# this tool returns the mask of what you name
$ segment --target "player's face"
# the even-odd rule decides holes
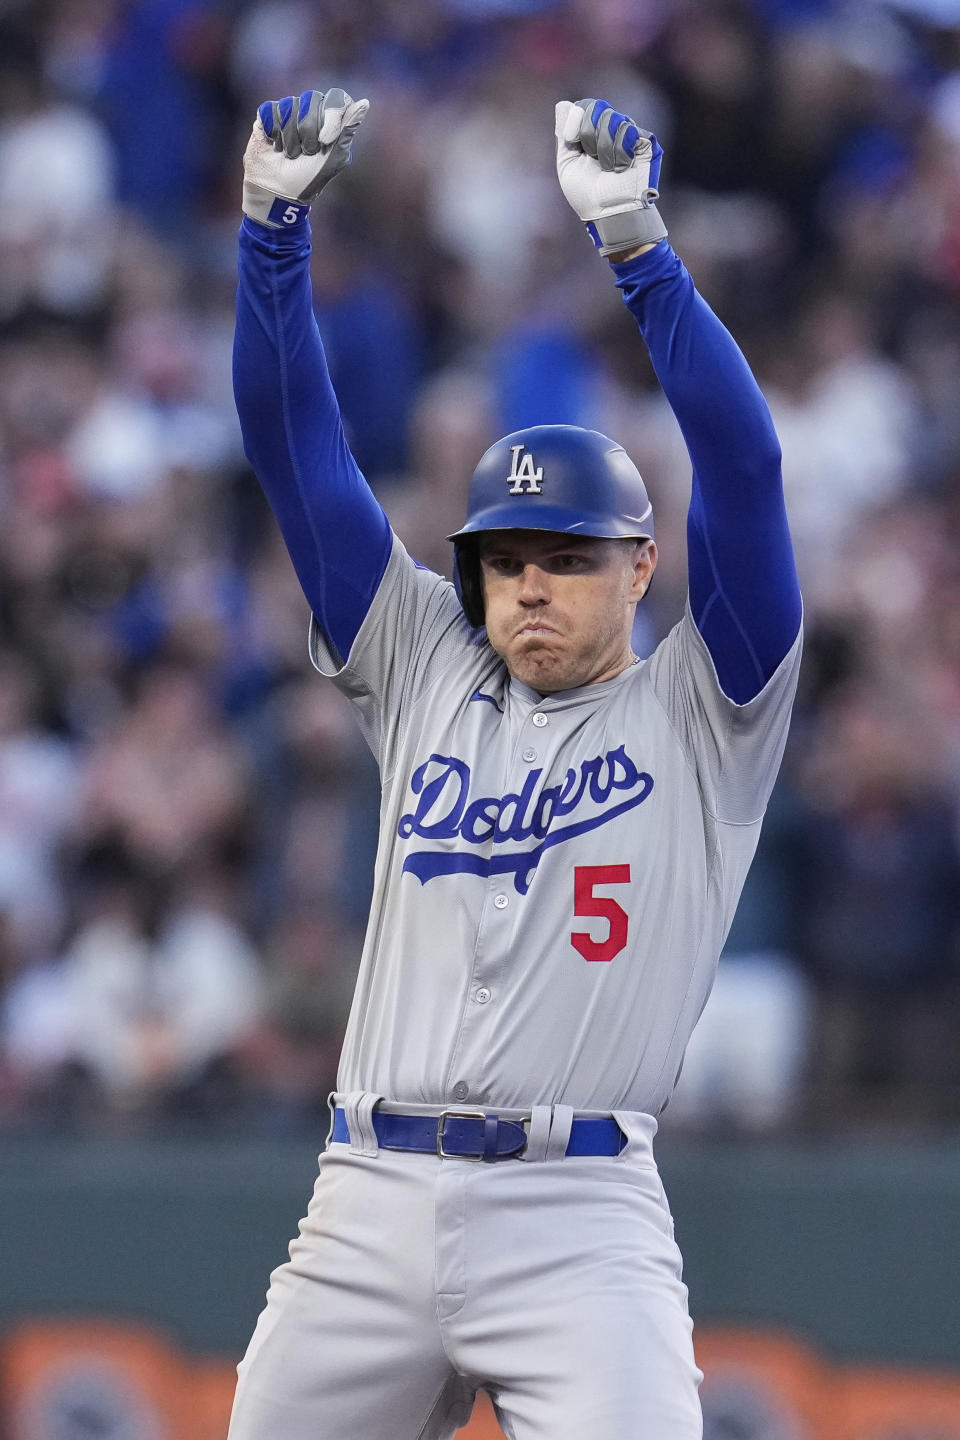
[[[613,540],[529,530],[490,531],[479,536],[479,552],[488,639],[515,677],[544,695],[612,678],[633,661],[630,642],[635,606],[647,587],[656,562],[656,547],[652,541]]]

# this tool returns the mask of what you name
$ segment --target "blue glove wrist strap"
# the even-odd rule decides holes
[[[267,222],[283,228],[296,224],[308,215],[310,208],[309,204],[300,203],[278,196],[271,206],[266,218]]]

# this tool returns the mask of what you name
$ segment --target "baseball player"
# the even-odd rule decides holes
[[[778,444],[766,406],[735,343],[695,291],[655,208],[661,151],[656,139],[600,99],[556,106],[557,174],[640,328],[693,460],[687,612],[646,662],[630,653],[632,619],[657,563],[651,505],[638,471],[621,447],[592,430],[544,425],[505,436],[480,458],[455,546],[456,585],[417,565],[400,544],[348,451],[311,308],[309,207],[345,162],[369,104],[333,89],[262,105],[246,152],[234,380],[247,453],[270,498],[311,608],[311,660],[352,702],[382,774],[381,832],[369,926],[339,1073],[332,1128],[308,1212],[279,1270],[241,1367],[230,1440],[433,1440],[463,1425],[478,1387],[487,1388],[510,1440],[694,1440],[702,1431],[686,1289],[651,1142],[704,1005],[782,754],[799,663],[801,607],[781,489]]]

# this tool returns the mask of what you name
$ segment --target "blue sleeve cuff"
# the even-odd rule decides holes
[[[282,228],[266,225],[243,214],[241,230],[267,252],[277,254],[298,248],[311,237],[311,231],[308,208],[304,207],[304,214],[293,224]]]
[[[648,281],[652,282],[666,274],[677,264],[679,258],[667,239],[662,239],[650,250],[622,262],[610,262],[619,289],[628,284],[636,286]]]

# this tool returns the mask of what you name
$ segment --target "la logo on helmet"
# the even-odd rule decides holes
[[[526,451],[522,443],[511,446],[512,460],[511,471],[507,478],[510,495],[531,494],[542,494],[543,467],[535,467],[533,453]]]

